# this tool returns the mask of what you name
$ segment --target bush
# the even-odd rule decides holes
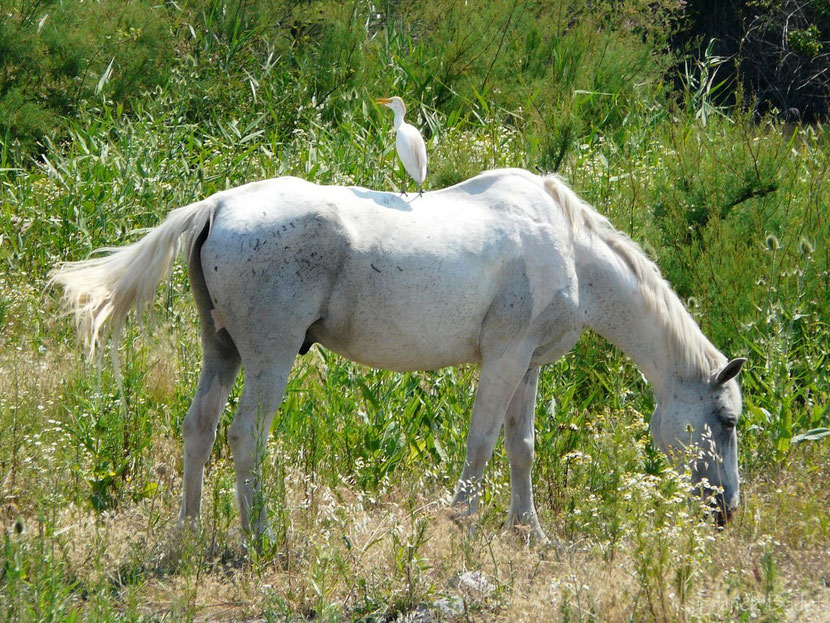
[[[6,8],[0,24],[0,118],[4,121],[0,136],[11,164],[19,166],[43,151],[45,137],[59,138],[64,135],[62,118],[74,116],[83,108],[92,105],[97,97],[108,98],[129,108],[132,100],[143,91],[164,82],[167,68],[171,61],[173,43],[166,13],[148,2],[133,0],[126,2],[83,2],[77,0],[22,3]]]
[[[830,109],[830,76],[826,70],[830,57],[830,2],[823,0],[806,1],[802,0],[693,0],[688,3],[684,25],[674,38],[673,45],[678,51],[695,53],[711,40],[715,40],[715,54],[732,59],[732,63],[724,65],[720,76],[731,88],[723,90],[724,101],[738,102],[739,87],[744,93],[744,99],[752,104],[759,115],[774,111],[789,121],[826,119]]]

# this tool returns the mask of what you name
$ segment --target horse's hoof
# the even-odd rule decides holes
[[[446,508],[445,512],[445,516],[457,526],[468,533],[471,536],[475,536],[477,525],[475,521],[475,514],[471,512],[466,505],[452,505]]]
[[[549,546],[553,543],[539,526],[533,526],[525,524],[508,524],[510,531],[515,534],[521,539],[522,543],[528,546],[545,547]]]
[[[198,532],[200,528],[200,518],[197,516],[184,516],[180,515],[178,519],[175,523],[178,528],[182,531],[191,532]]]

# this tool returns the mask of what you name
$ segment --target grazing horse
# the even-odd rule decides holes
[[[196,393],[183,424],[184,452],[182,519],[198,517],[204,468],[215,439],[217,423],[241,365],[246,371],[244,388],[228,437],[232,449],[242,526],[258,535],[268,526],[265,510],[253,503],[259,484],[255,471],[272,419],[282,400],[292,363],[316,342],[358,363],[399,371],[431,369],[468,362],[480,364],[480,375],[466,447],[466,458],[452,504],[470,515],[477,510],[482,475],[503,425],[512,484],[508,524],[526,526],[537,539],[546,540],[533,503],[531,468],[534,452],[534,407],[540,366],[563,357],[586,327],[596,331],[631,356],[653,387],[658,402],[649,427],[657,446],[668,454],[692,446],[700,451],[684,458],[701,489],[715,494],[721,518],[726,519],[740,502],[735,425],[743,406],[736,378],[745,359],[728,360],[707,339],[654,265],[629,237],[617,231],[556,176],[541,177],[519,169],[488,171],[460,184],[406,200],[394,194],[355,187],[320,186],[290,176],[240,186],[177,209],[139,241],[96,258],[63,264],[51,273],[51,282],[63,286],[63,301],[92,351],[109,331],[116,343],[129,309],[151,303],[159,281],[169,273],[182,236],[193,294],[200,314],[203,363]]]

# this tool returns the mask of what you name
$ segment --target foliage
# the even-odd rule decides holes
[[[830,37],[830,6],[826,0],[731,0],[727,2],[712,0],[693,0],[687,3],[683,23],[673,37],[673,48],[696,56],[702,45],[714,40],[716,54],[733,61],[720,72],[727,86],[721,94],[721,100],[749,104],[760,114],[774,111],[785,119],[814,121],[827,118],[830,93],[830,78],[826,70],[830,53],[827,42]]]
[[[0,118],[3,122],[0,134],[3,138],[6,158],[13,156],[10,164],[21,165],[41,150],[45,138],[63,139],[61,116],[72,115],[104,98],[129,106],[132,99],[164,81],[172,50],[172,40],[163,10],[140,0],[125,2],[95,2],[42,0],[14,2],[5,0],[0,5],[3,18],[0,22]]]
[[[820,125],[790,128],[725,105],[719,95],[726,68],[715,46],[685,70],[681,93],[671,94],[661,78],[670,60],[663,54],[679,5],[666,2],[546,3],[497,2],[475,13],[460,2],[389,2],[375,10],[367,3],[210,1],[158,6],[130,3],[131,11],[157,19],[159,48],[177,50],[146,77],[116,90],[123,66],[114,51],[87,59],[86,96],[54,114],[65,115],[61,140],[45,140],[40,161],[19,168],[33,142],[5,139],[0,154],[0,441],[3,548],[0,554],[0,608],[4,620],[177,620],[197,618],[382,621],[429,609],[436,620],[795,620],[816,602],[827,569],[829,422],[827,199],[830,194],[827,130]],[[487,474],[480,528],[474,534],[442,519],[442,507],[461,468],[477,370],[471,366],[421,373],[392,374],[364,368],[317,347],[298,360],[274,424],[263,479],[275,539],[261,553],[241,546],[227,433],[243,380],[232,390],[206,475],[201,527],[183,532],[176,524],[181,468],[180,427],[199,374],[198,322],[182,265],[158,292],[152,326],[126,328],[123,348],[124,392],[105,363],[84,362],[67,322],[55,316],[54,293],[42,294],[45,273],[59,260],[81,258],[100,246],[129,243],[174,208],[219,190],[264,177],[289,174],[320,182],[396,189],[396,158],[388,117],[372,103],[376,95],[402,94],[429,141],[429,189],[443,187],[495,166],[558,169],[578,192],[645,247],[719,349],[750,360],[742,375],[745,409],[739,425],[744,508],[726,531],[714,531],[687,480],[649,442],[647,425],[655,403],[644,380],[629,359],[591,333],[539,376],[534,487],[543,526],[567,547],[560,553],[522,548],[520,540],[498,531],[509,502],[506,457],[500,445]],[[72,25],[91,13],[104,31],[109,3],[48,4],[49,19]],[[21,33],[39,42],[36,25],[46,5],[25,2],[10,8]],[[41,58],[43,104],[65,75],[48,71]],[[482,592],[459,578],[479,572],[491,586]],[[110,79],[94,90],[114,56]]]

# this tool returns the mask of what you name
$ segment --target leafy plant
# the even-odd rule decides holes
[[[643,1],[543,4],[503,0],[474,11],[458,1],[364,3],[198,0],[178,5],[129,4],[155,21],[159,38],[173,49],[149,80],[115,89],[126,65],[119,52],[147,44],[135,32],[91,60],[78,84],[37,61],[44,91],[68,84],[84,94],[77,106],[48,118],[56,138],[43,138],[36,164],[6,126],[0,150],[0,514],[4,538],[0,562],[0,616],[11,620],[302,619],[376,621],[423,614],[437,619],[696,620],[798,618],[801,602],[811,607],[822,579],[815,571],[830,536],[824,480],[828,462],[828,313],[828,131],[821,125],[782,128],[779,121],[725,106],[727,63],[717,45],[688,67],[685,86],[666,83],[666,39],[675,27],[680,3]],[[743,508],[723,532],[712,527],[686,476],[649,442],[648,420],[655,398],[632,361],[589,332],[566,357],[540,372],[533,484],[541,523],[563,549],[530,548],[500,524],[510,503],[507,458],[500,443],[487,472],[478,531],[456,525],[445,508],[462,465],[478,370],[472,366],[401,375],[366,369],[317,346],[297,360],[267,441],[260,505],[270,512],[275,538],[257,547],[244,548],[234,501],[232,454],[226,438],[244,379],[233,388],[206,471],[201,526],[179,526],[182,422],[199,374],[199,325],[182,262],[155,297],[153,327],[126,326],[122,356],[125,392],[120,391],[108,368],[83,363],[69,322],[55,314],[55,293],[43,294],[44,276],[58,261],[84,258],[95,247],[131,243],[175,208],[228,187],[275,175],[298,175],[317,182],[396,190],[396,156],[388,117],[372,103],[377,95],[402,94],[429,143],[429,189],[443,188],[491,167],[556,168],[582,196],[647,249],[713,343],[726,354],[750,358],[741,376],[745,408],[739,426]],[[35,31],[44,11],[86,50],[114,4],[8,2],[2,29],[29,24],[0,45],[45,45]],[[496,589],[486,595],[460,589],[454,580],[468,571],[490,578]]]
[[[171,55],[172,41],[161,9],[137,0],[116,5],[110,3],[60,2],[49,1],[39,2],[4,3],[4,18],[0,24],[0,118],[4,120],[0,132],[3,142],[13,149],[14,165],[21,165],[44,150],[46,136],[56,140],[65,138],[64,116],[72,116],[104,97],[129,107],[132,98],[164,82]]]

